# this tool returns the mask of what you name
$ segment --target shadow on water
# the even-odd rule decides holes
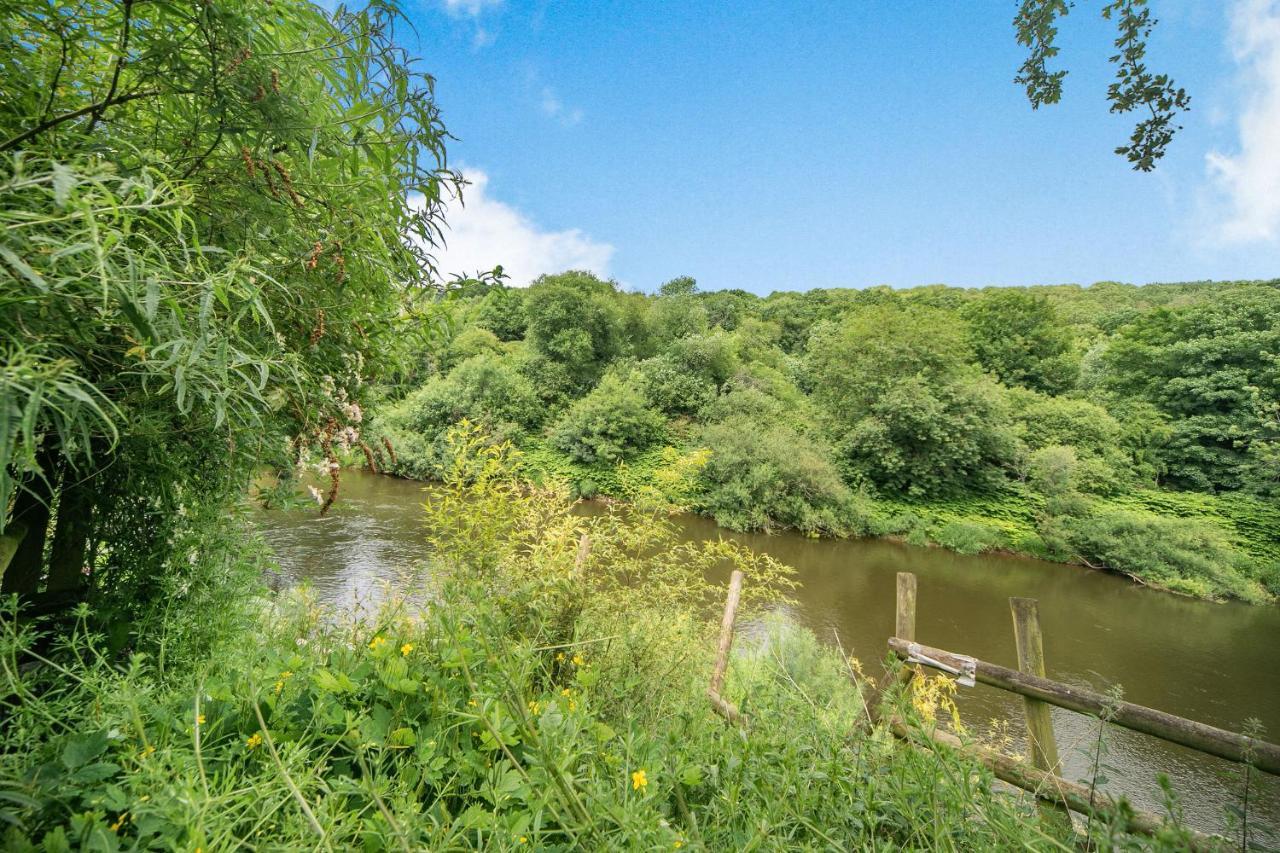
[[[1144,589],[1121,577],[1019,557],[969,556],[875,540],[814,540],[792,534],[736,534],[695,515],[678,519],[687,539],[730,537],[796,568],[801,582],[793,617],[829,642],[837,631],[843,647],[875,672],[892,631],[896,572],[914,571],[919,583],[917,638],[927,644],[1016,668],[1009,596],[1039,599],[1049,677],[1098,690],[1122,684],[1125,699],[1238,732],[1248,717],[1258,717],[1272,742],[1280,736],[1280,607],[1214,604]],[[262,513],[262,528],[288,579],[309,581],[322,601],[346,607],[375,603],[382,585],[401,583],[403,567],[424,561],[427,550],[422,524],[422,484],[353,471],[343,473],[343,496],[326,519],[311,513]],[[1123,791],[1140,807],[1162,811],[1156,773],[1167,773],[1180,797],[1188,820],[1201,829],[1221,830],[1224,806],[1237,801],[1243,784],[1238,766],[1113,726],[1108,728],[1110,790]],[[959,702],[965,723],[982,734],[990,720],[1006,720],[1016,749],[1021,749],[1021,699],[980,685],[960,692]],[[1095,719],[1055,709],[1054,722],[1067,779],[1082,780],[1088,775],[1087,751],[1098,734]],[[1255,773],[1249,824],[1280,828],[1280,779]]]

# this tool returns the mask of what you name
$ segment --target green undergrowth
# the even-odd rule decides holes
[[[51,645],[38,627],[3,619],[0,643],[6,724],[0,731],[0,810],[6,850],[430,849],[434,850],[1071,849],[1025,798],[998,792],[990,774],[954,752],[909,747],[868,724],[860,666],[769,614],[791,586],[788,569],[729,542],[681,543],[663,518],[633,512],[581,517],[562,492],[524,488],[501,476],[507,452],[471,443],[426,507],[437,557],[413,595],[370,613],[340,614],[320,608],[302,591],[264,602],[209,652],[186,647],[184,623],[195,615],[177,610],[153,624],[144,648],[168,647],[167,668],[150,651],[112,652],[87,611]],[[715,646],[714,614],[724,591],[705,580],[711,566],[735,566],[747,575],[740,637],[723,692],[749,719],[739,728],[714,715],[705,695]],[[925,687],[891,703],[910,726],[929,727],[947,690]],[[1095,844],[1129,846],[1120,813],[1094,820]],[[1142,846],[1179,849],[1183,832],[1171,823],[1164,838]],[[226,594],[248,602],[250,591],[228,589]]]

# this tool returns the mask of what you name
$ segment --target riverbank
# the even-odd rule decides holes
[[[1058,822],[1039,822],[1033,801],[998,791],[989,773],[953,751],[909,748],[866,720],[866,683],[852,662],[794,626],[775,624],[740,643],[724,683],[724,696],[752,716],[749,728],[731,727],[713,713],[705,695],[714,649],[714,624],[706,614],[724,592],[706,573],[724,560],[748,573],[744,619],[777,604],[791,573],[768,557],[726,542],[682,543],[669,523],[643,514],[577,515],[568,501],[491,477],[482,468],[464,484],[445,484],[428,496],[425,520],[434,557],[414,588],[429,582],[439,604],[414,605],[394,594],[376,609],[355,613],[319,603],[305,592],[260,600],[244,583],[222,586],[218,612],[226,631],[208,648],[192,644],[182,596],[140,638],[126,662],[97,635],[88,613],[58,648],[40,650],[39,666],[0,668],[6,695],[21,695],[1,736],[7,849],[220,849],[237,845],[383,849],[1057,849],[1075,842]],[[924,731],[949,712],[945,680],[916,679],[922,688],[886,699],[895,714]],[[0,621],[0,658],[34,659],[36,636],[11,618]],[[1090,844],[1109,845],[1125,839],[1125,812],[1107,810],[1090,823]],[[1154,849],[1182,849],[1186,830],[1174,817],[1154,842]],[[324,528],[341,518],[307,516],[308,526]],[[261,566],[244,560],[239,581]]]
[[[961,554],[1006,554],[1115,572],[1154,589],[1216,601],[1235,599],[1254,604],[1273,604],[1280,591],[1280,506],[1245,494],[1214,495],[1146,489],[1090,499],[1085,517],[1065,521],[1077,523],[1071,538],[1061,535],[1064,519],[1050,518],[1045,498],[1033,490],[1014,483],[998,493],[925,501],[896,500],[859,492],[851,504],[843,530],[823,530],[821,536],[884,538],[917,546],[939,547]],[[701,475],[709,454],[695,445],[660,444],[617,464],[579,462],[542,439],[526,438],[520,446],[525,471],[534,481],[565,483],[573,497],[610,499],[638,505],[676,507],[715,519],[721,526],[743,529],[707,509]],[[383,467],[390,473],[427,481],[433,474],[439,451],[415,435],[381,425],[398,451],[394,462],[384,457]],[[763,532],[787,529],[782,525],[768,525]]]

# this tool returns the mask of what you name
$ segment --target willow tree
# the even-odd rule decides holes
[[[442,196],[459,182],[446,163],[445,132],[433,95],[433,83],[396,45],[397,8],[384,2],[332,14],[302,0],[43,0],[0,0],[0,67],[6,90],[0,109],[0,506],[9,543],[20,543],[2,581],[6,592],[83,591],[86,584],[131,595],[153,593],[155,576],[177,571],[173,543],[193,518],[217,513],[259,467],[312,464],[327,471],[342,446],[358,442],[365,384],[407,336],[422,330],[412,302],[434,292],[432,259],[423,251],[440,237]]]

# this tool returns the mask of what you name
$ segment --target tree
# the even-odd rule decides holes
[[[1257,456],[1275,436],[1275,418],[1267,419],[1267,409],[1280,402],[1280,285],[1270,284],[1224,291],[1213,300],[1154,310],[1119,331],[1102,355],[1102,388],[1124,398],[1148,401],[1167,419],[1171,434],[1161,451],[1170,485],[1198,490],[1233,490],[1251,485]]]
[[[982,488],[999,481],[1002,469],[1012,464],[1018,450],[1001,390],[975,370],[961,330],[937,309],[889,304],[864,308],[816,329],[809,344],[809,364],[814,398],[822,410],[847,477],[914,496],[934,495],[963,487]]]
[[[444,132],[429,77],[412,68],[395,44],[396,6],[376,1],[360,12],[334,15],[299,0],[183,4],[91,1],[74,7],[9,3],[0,8],[0,66],[5,69],[6,95],[0,118],[0,390],[0,506],[7,531],[25,530],[21,550],[3,577],[5,591],[81,591],[87,579],[131,603],[159,594],[158,567],[184,571],[172,545],[202,507],[218,512],[263,465],[289,470],[318,452],[328,472],[339,448],[358,440],[366,382],[424,325],[411,304],[435,301],[426,249],[440,233],[442,192],[457,179],[445,166]]]
[[[1064,325],[1047,297],[1019,289],[997,287],[964,307],[963,314],[969,325],[969,341],[980,363],[1007,385],[1024,387],[1050,394],[1059,394],[1073,387],[1079,371],[1078,361],[1074,356],[1071,330]]]
[[[590,387],[600,376],[610,361],[626,352],[628,341],[623,312],[618,304],[616,286],[584,271],[570,271],[561,274],[540,276],[531,286],[525,298],[525,312],[528,319],[526,338],[535,351],[565,368],[578,389]]]
[[[1114,0],[1102,7],[1102,17],[1116,23],[1115,53],[1108,59],[1116,68],[1116,80],[1108,87],[1107,98],[1112,113],[1146,112],[1149,116],[1136,125],[1128,144],[1117,147],[1114,152],[1126,157],[1136,171],[1152,171],[1180,126],[1173,124],[1176,116],[1190,108],[1190,97],[1165,74],[1153,74],[1145,64],[1147,41],[1158,20],[1151,17],[1146,0]],[[1022,0],[1014,20],[1018,43],[1030,50],[1014,81],[1024,86],[1033,109],[1058,103],[1061,98],[1066,70],[1049,71],[1049,62],[1060,53],[1056,43],[1058,19],[1066,16],[1074,4],[1068,0]]]

